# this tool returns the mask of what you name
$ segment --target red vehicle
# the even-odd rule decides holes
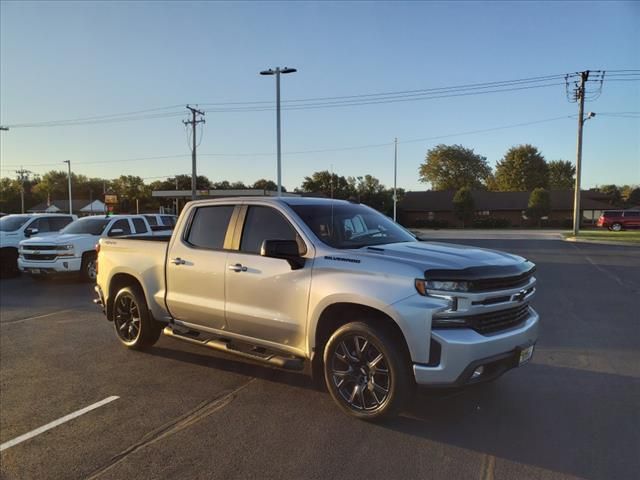
[[[597,226],[600,227],[607,228],[613,231],[619,231],[631,228],[640,228],[640,210],[612,210],[610,211],[604,211],[597,221]]]

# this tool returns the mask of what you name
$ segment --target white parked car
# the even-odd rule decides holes
[[[24,240],[36,235],[40,237],[55,234],[72,222],[76,220],[77,216],[69,214],[13,214],[0,217],[0,262],[3,274],[11,275],[19,273],[17,264],[19,243]]]
[[[57,235],[49,237],[36,237],[20,242],[18,264],[20,271],[42,278],[47,275],[69,273],[80,274],[86,281],[94,281],[96,277],[96,256],[95,247],[100,237],[139,236],[151,236],[152,232],[148,222],[143,215],[114,215],[112,216],[92,216],[79,219],[69,225]]]

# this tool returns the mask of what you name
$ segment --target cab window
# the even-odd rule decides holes
[[[295,230],[284,216],[272,208],[260,206],[250,206],[247,213],[243,230],[240,247],[240,251],[247,253],[259,253],[263,241],[268,239],[271,240],[290,240],[299,241]]]
[[[226,234],[231,216],[235,207],[232,205],[225,205],[223,206],[210,206],[197,208],[194,214],[186,239],[187,243],[195,247],[209,249],[223,249]]]
[[[134,218],[132,219],[134,226],[135,230],[137,234],[144,233],[148,233],[148,229],[144,221],[140,218]]]
[[[118,219],[112,226],[109,231],[109,236],[128,235],[132,234],[128,219]],[[112,233],[118,229],[122,229],[122,233]]]

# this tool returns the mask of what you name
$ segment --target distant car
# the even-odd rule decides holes
[[[14,276],[19,272],[17,263],[19,243],[24,240],[36,235],[40,237],[55,234],[72,222],[77,219],[77,216],[68,214],[13,214],[4,216],[0,220],[0,255],[1,275]]]
[[[640,228],[640,210],[612,210],[610,211],[604,211],[597,221],[597,227],[606,228],[613,231],[619,231],[632,228]]]

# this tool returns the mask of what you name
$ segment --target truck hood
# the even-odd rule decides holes
[[[424,270],[461,270],[470,268],[487,266],[494,267],[508,267],[525,262],[525,258],[503,252],[470,246],[435,242],[404,242],[363,248],[357,252],[367,257],[378,258],[382,257],[390,260],[414,265]]]
[[[98,237],[88,234],[57,234],[40,237],[33,237],[27,240],[22,241],[21,245],[41,244],[56,245],[72,244],[81,241],[85,242],[89,239],[97,239]]]

